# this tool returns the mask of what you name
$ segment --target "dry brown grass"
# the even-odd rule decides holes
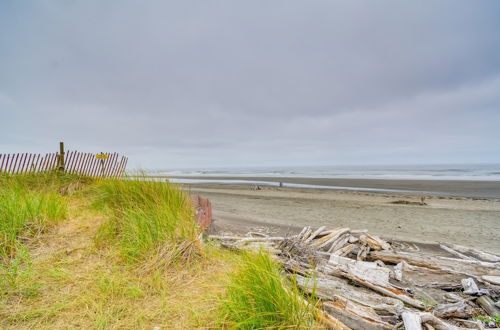
[[[156,326],[162,328],[201,328],[215,326],[217,318],[215,296],[223,290],[223,281],[239,257],[233,254],[206,246],[205,255],[190,265],[172,265],[166,270],[151,271],[146,275],[135,267],[122,261],[116,250],[111,247],[97,247],[94,241],[98,228],[105,219],[103,215],[90,208],[88,200],[74,195],[70,199],[70,218],[41,237],[36,244],[30,245],[31,263],[30,277],[13,290],[0,297],[0,328],[5,329],[41,328],[48,329],[88,328],[107,329],[147,328],[151,329]]]

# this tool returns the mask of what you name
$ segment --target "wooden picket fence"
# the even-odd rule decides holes
[[[102,153],[98,154],[73,151],[62,152],[63,158],[60,153],[36,154],[28,153],[6,154],[0,154],[0,173],[10,173],[8,174],[45,172],[59,169],[66,172],[94,177],[106,177],[108,178],[119,177],[123,175],[129,158],[124,156],[120,156],[116,153]]]

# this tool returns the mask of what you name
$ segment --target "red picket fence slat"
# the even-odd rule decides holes
[[[67,151],[65,154],[65,172],[94,177],[107,177],[112,178],[122,176],[126,167],[128,158],[117,153],[108,153],[102,154],[84,153],[76,151]],[[14,154],[0,154],[0,174],[9,174],[32,173],[52,171],[58,169],[60,154],[58,153],[39,154],[27,153],[16,153]],[[107,159],[98,159],[97,155],[104,155]]]

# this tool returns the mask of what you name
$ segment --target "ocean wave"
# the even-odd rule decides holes
[[[213,177],[296,177],[319,178],[378,179],[438,180],[469,180],[500,181],[500,164],[492,164],[490,165],[466,165],[460,166],[454,165],[424,166],[426,165],[388,166],[344,166],[288,167],[225,168],[209,169],[192,169],[186,170],[178,169],[155,171],[156,175],[172,176]]]

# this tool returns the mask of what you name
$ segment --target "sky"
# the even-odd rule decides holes
[[[267,166],[466,163],[500,163],[500,0],[345,1],[287,0],[208,1],[54,0],[24,1],[0,0],[0,153],[57,151],[59,141],[64,141],[67,149],[89,152],[114,151],[130,156],[129,168],[150,169]]]

